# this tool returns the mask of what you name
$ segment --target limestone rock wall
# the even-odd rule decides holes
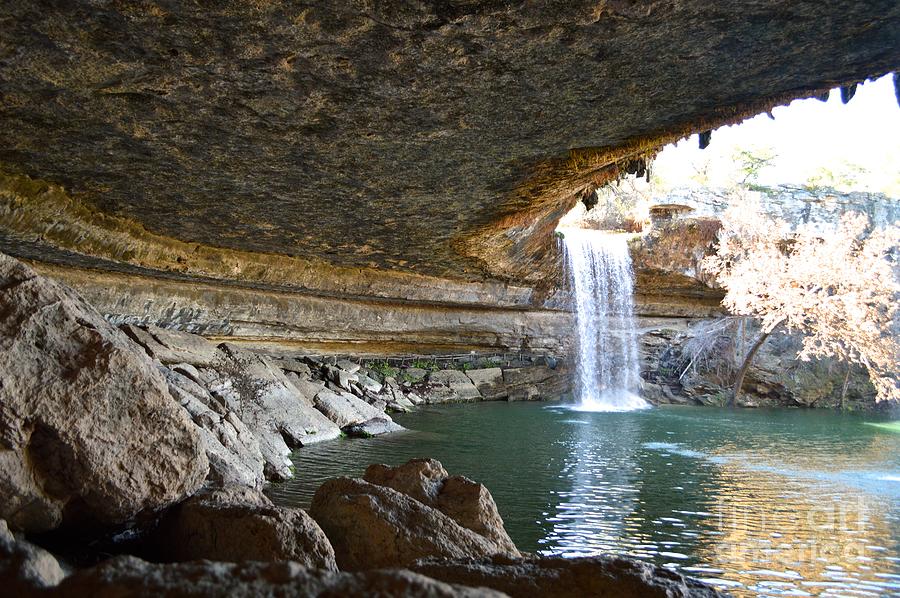
[[[40,271],[73,286],[112,323],[146,324],[192,332],[219,340],[229,340],[266,348],[361,354],[386,354],[517,350],[522,349],[540,354],[568,355],[572,332],[571,314],[558,310],[477,304],[350,298],[284,290],[269,290],[210,282],[194,282],[40,264],[34,264]]]

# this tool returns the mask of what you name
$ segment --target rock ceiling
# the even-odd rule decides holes
[[[345,268],[371,268],[471,280],[495,277],[534,283],[542,277],[554,249],[549,237],[555,222],[584,191],[611,178],[631,160],[683,135],[728,123],[786,101],[895,70],[900,64],[900,4],[893,0],[802,1],[616,0],[483,0],[280,2],[260,0],[202,3],[178,0],[42,2],[7,0],[0,7],[0,174],[60,185],[77,209],[54,222],[57,229],[82,216],[114,236],[135,229],[197,247],[313,259]],[[47,222],[47,215],[21,216],[39,204],[7,191],[0,224],[22,233],[23,222]],[[103,254],[101,245],[74,234],[69,239],[73,251]]]

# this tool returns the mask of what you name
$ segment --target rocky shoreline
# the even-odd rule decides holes
[[[144,350],[164,376],[171,394],[187,412],[206,442],[211,479],[219,483],[237,483],[259,488],[265,480],[280,481],[293,476],[293,466],[288,456],[293,449],[346,436],[368,437],[403,430],[392,419],[390,413],[411,411],[419,405],[490,400],[534,400],[557,399],[569,389],[569,368],[555,358],[507,355],[507,359],[472,355],[447,360],[423,357],[368,360],[327,356],[267,355],[227,343],[217,345],[197,335],[149,326],[124,325],[119,329]]]

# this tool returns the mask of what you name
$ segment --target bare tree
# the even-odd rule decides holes
[[[743,196],[725,212],[716,255],[705,259],[703,266],[727,292],[723,304],[734,314],[758,318],[761,323],[761,334],[746,356],[736,378],[732,402],[738,397],[747,370],[758,350],[778,326],[804,334],[800,359],[831,356],[865,366],[877,391],[877,400],[900,400],[896,369],[900,358],[900,346],[897,339],[900,291],[897,257],[900,240],[900,226],[870,229],[865,215],[847,213],[832,231],[822,231],[805,224],[792,233],[785,222],[767,217],[762,213],[758,201]]]

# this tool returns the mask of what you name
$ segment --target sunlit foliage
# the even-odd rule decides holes
[[[763,215],[758,202],[749,197],[740,197],[723,215],[717,253],[705,260],[703,266],[727,292],[723,303],[733,314],[756,317],[761,321],[764,334],[770,333],[779,325],[805,334],[800,359],[830,356],[865,365],[877,390],[877,400],[900,400],[897,377],[900,349],[897,339],[900,292],[898,256],[900,252],[900,225],[870,229],[867,217],[850,212],[830,231],[805,225],[792,232],[786,222]]]

